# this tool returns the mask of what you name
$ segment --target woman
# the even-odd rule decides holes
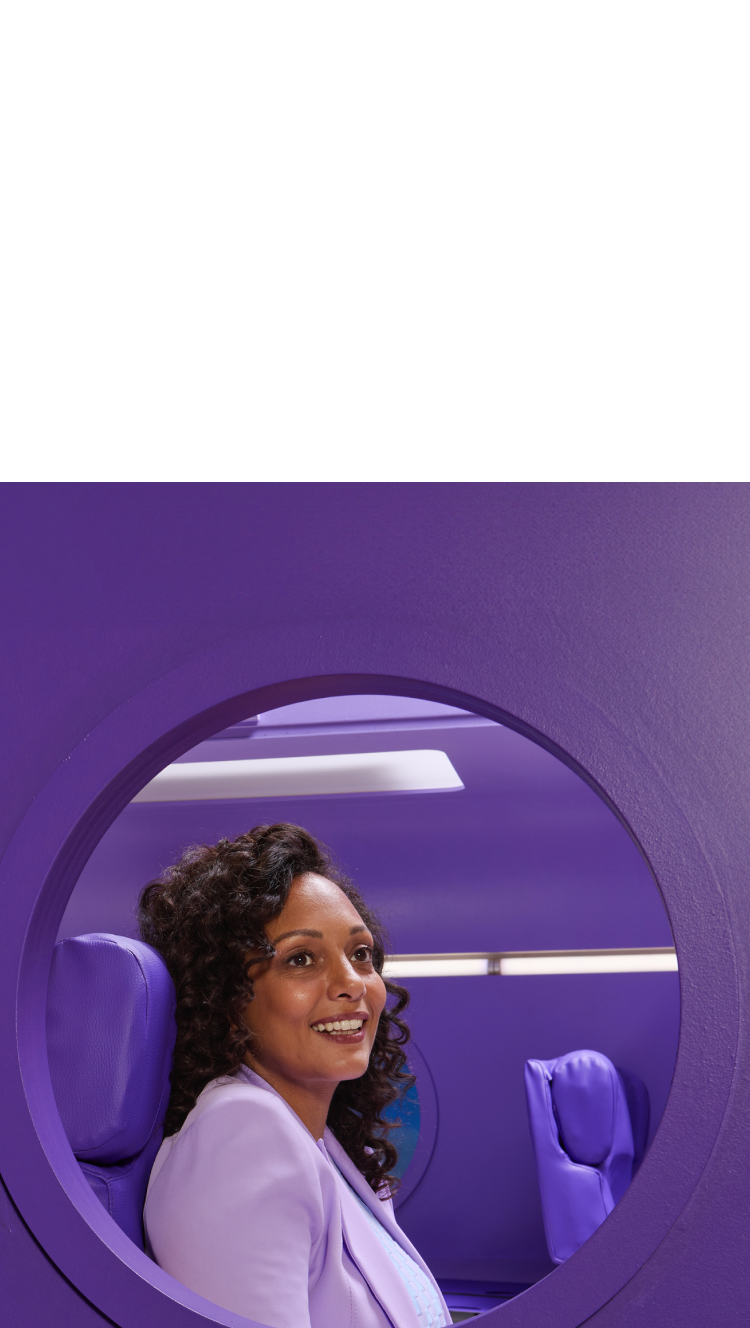
[[[274,1328],[437,1328],[452,1322],[433,1277],[394,1220],[390,1174],[397,1159],[380,1113],[412,1081],[403,1068],[408,1031],[400,1018],[408,993],[382,979],[384,943],[377,921],[352,885],[335,870],[321,846],[299,826],[261,826],[233,840],[192,850],[140,895],[141,935],[161,952],[174,979],[177,996],[177,1036],[164,1141],[152,1170],[143,1218],[154,1259],[178,1280],[218,1305]],[[397,998],[387,1010],[387,993]]]

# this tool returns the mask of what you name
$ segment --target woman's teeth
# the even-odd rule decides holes
[[[317,1024],[312,1026],[314,1030],[323,1033],[334,1033],[359,1031],[363,1027],[364,1020],[350,1019],[352,1020],[331,1021]]]

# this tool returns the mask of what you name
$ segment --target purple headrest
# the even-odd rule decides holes
[[[172,981],[160,955],[141,941],[105,934],[91,934],[62,941],[55,947],[50,974],[47,1010],[47,1038],[51,1078],[60,1115],[74,1154],[79,1160],[109,1164],[137,1155],[145,1146],[167,1104],[167,1088],[175,1037],[175,995]]]
[[[625,1097],[615,1066],[599,1052],[583,1050],[570,1053],[549,1064],[551,1072],[551,1095],[562,1144],[569,1156],[576,1162],[592,1166],[601,1166],[612,1149],[615,1139],[616,1106],[620,1097]]]
[[[634,1140],[625,1087],[619,1072],[603,1053],[583,1049],[548,1061],[530,1060],[525,1063],[525,1079],[531,1134],[537,1165],[546,1238],[551,1258],[558,1264],[570,1257],[598,1228],[622,1196],[633,1175]],[[647,1101],[645,1086],[640,1086]]]

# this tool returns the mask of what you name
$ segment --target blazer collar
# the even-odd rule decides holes
[[[372,1234],[367,1228],[367,1221],[356,1208],[356,1200],[349,1203],[342,1202],[342,1220],[349,1252],[397,1327],[412,1328],[414,1321],[414,1307],[410,1296],[384,1248],[378,1244],[378,1255],[383,1255],[383,1267],[378,1270],[377,1284],[373,1285],[373,1259]],[[394,1240],[424,1272],[435,1288],[437,1296],[442,1306],[445,1324],[450,1325],[451,1317],[432,1273],[396,1221],[390,1199],[384,1202],[376,1195],[328,1127],[321,1144],[346,1181]]]

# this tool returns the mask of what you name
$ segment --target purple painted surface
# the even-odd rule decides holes
[[[0,1181],[0,1302],[3,1324],[26,1328],[50,1328],[50,1324],[73,1325],[77,1328],[97,1328],[114,1321],[107,1318],[84,1298],[69,1281],[63,1277],[32,1235],[12,1201],[4,1185]]]
[[[0,1172],[38,1245],[19,1239],[23,1257],[2,1252],[2,1272],[9,1301],[21,1307],[20,1328],[40,1321],[34,1299],[54,1263],[63,1277],[48,1294],[58,1328],[93,1322],[80,1294],[122,1328],[173,1328],[228,1319],[184,1296],[121,1239],[77,1173],[55,1113],[43,1049],[45,978],[67,896],[94,845],[140,784],[196,741],[247,716],[319,694],[383,689],[461,706],[471,699],[564,753],[604,790],[644,848],[664,895],[681,962],[681,1039],[673,1089],[654,1144],[621,1203],[587,1244],[554,1274],[486,1318],[512,1328],[579,1325],[740,1325],[748,1319],[748,1056],[740,1010],[750,966],[747,859],[750,660],[750,499],[743,485],[345,485],[316,486],[11,486],[4,492],[2,612],[5,631],[0,720],[2,739],[0,1057],[4,1126],[0,1144]]]

